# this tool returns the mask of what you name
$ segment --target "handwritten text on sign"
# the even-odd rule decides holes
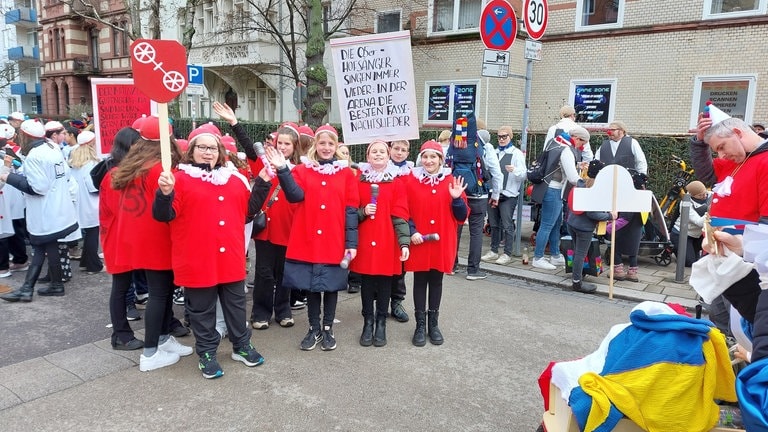
[[[418,138],[418,130],[414,81],[409,31],[338,39],[332,39],[331,45],[344,140],[348,144],[368,143],[377,137],[389,140]]]
[[[149,115],[151,111],[151,100],[135,87],[132,79],[110,78],[92,79],[92,87],[95,129],[97,133],[97,154],[108,154],[111,150],[113,139],[117,132],[124,127],[131,126],[133,122],[143,114]]]

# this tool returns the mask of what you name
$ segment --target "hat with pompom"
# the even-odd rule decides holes
[[[12,112],[8,117],[9,120],[15,120],[24,121],[26,117],[24,113],[20,112],[16,111],[18,112]]]
[[[299,127],[296,123],[292,122],[284,122],[281,126],[281,128],[287,128],[295,132],[297,137],[299,136]]]
[[[44,138],[46,133],[44,125],[40,122],[35,119],[30,119],[22,122],[19,129],[25,134],[33,138]]]
[[[81,145],[90,143],[94,141],[96,137],[95,133],[91,131],[83,131],[78,134],[77,139],[77,143]]]
[[[327,133],[333,135],[338,141],[338,133],[336,129],[328,123],[317,128],[315,132],[315,136],[319,135],[322,133]]]
[[[64,127],[62,123],[58,121],[48,121],[50,122],[45,123],[44,127],[46,132],[56,132],[63,131]]]
[[[220,141],[222,136],[222,135],[219,129],[215,124],[211,123],[206,123],[191,131],[188,137],[189,146],[192,146],[195,140],[204,135],[212,136]]]
[[[188,140],[184,139],[175,139],[176,143],[179,149],[182,153],[186,153],[188,149],[189,145]]]
[[[305,124],[306,125],[299,126],[298,130],[300,136],[307,136],[311,138],[314,138],[315,134],[311,127]]]
[[[711,101],[708,100],[704,109],[704,116],[712,119],[712,127],[718,123],[731,117],[727,114],[714,105]]]
[[[146,114],[142,114],[142,116],[138,118],[133,122],[131,127],[136,130],[139,131],[141,130],[141,126],[144,121],[147,117]]]
[[[142,122],[139,130],[141,138],[148,141],[160,141],[160,126],[159,117],[153,115],[145,118]],[[172,127],[168,123],[169,135],[172,135]]]
[[[417,158],[420,159],[423,154],[428,151],[434,152],[444,159],[444,155],[442,146],[436,141],[432,140],[427,140],[429,141],[424,142],[421,147]]]
[[[227,134],[223,136],[221,136],[221,142],[224,147],[227,151],[228,153],[233,154],[237,154],[238,150],[237,148],[235,139],[231,136]]]
[[[15,129],[11,126],[8,124],[0,124],[0,138],[4,138],[8,140],[12,139],[16,133]]]

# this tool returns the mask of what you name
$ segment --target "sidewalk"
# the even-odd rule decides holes
[[[676,282],[676,261],[673,255],[672,263],[667,266],[657,265],[652,256],[638,256],[639,273],[639,282],[621,281],[614,281],[613,298],[637,301],[650,301],[678,303],[692,311],[697,304],[696,293],[688,283],[691,268],[685,268],[684,283]],[[520,256],[515,256],[509,265],[498,265],[493,263],[481,262],[480,268],[486,272],[565,288],[571,285],[570,273],[565,273],[565,267],[559,267],[554,271],[538,269],[529,264],[524,266]],[[459,258],[460,270],[455,276],[465,277],[469,243],[469,228],[465,225],[459,247]],[[585,281],[597,284],[597,295],[609,296],[608,262],[604,266],[606,270],[600,277],[585,276]],[[528,243],[532,232],[533,222],[522,222],[521,252],[527,245],[529,250],[529,259],[533,260],[533,246]],[[490,236],[484,235],[482,255],[490,250]],[[601,245],[601,253],[605,253],[605,245]]]

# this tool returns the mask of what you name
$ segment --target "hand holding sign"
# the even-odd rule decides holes
[[[136,87],[148,97],[158,103],[158,113],[160,121],[160,136],[162,164],[164,171],[169,171],[171,167],[170,144],[170,135],[167,127],[168,121],[168,112],[167,103],[183,92],[187,85],[186,74],[186,50],[179,42],[171,40],[159,40],[137,39],[131,45],[131,63]]]

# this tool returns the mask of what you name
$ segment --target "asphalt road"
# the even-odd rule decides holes
[[[302,352],[297,347],[307,328],[305,311],[296,312],[296,327],[254,331],[253,342],[266,359],[265,365],[250,369],[229,359],[231,347],[225,340],[218,352],[226,376],[212,381],[201,378],[193,355],[175,365],[145,374],[138,371],[138,352],[119,353],[134,362],[117,371],[0,411],[3,430],[254,430],[299,431],[313,430],[368,431],[396,430],[534,431],[544,411],[536,379],[550,361],[578,358],[593,351],[613,324],[625,322],[634,303],[581,294],[497,276],[469,283],[460,275],[446,276],[440,322],[446,341],[442,346],[413,347],[410,342],[415,323],[388,322],[388,346],[363,348],[357,343],[362,325],[359,295],[341,294],[335,330],[339,348],[333,352]],[[78,275],[67,286],[67,295],[59,298],[36,297],[31,304],[0,304],[3,366],[37,358],[92,343],[109,352],[107,321],[108,274],[90,276]],[[193,337],[184,337],[180,342],[193,345]],[[21,275],[12,276],[12,283],[20,283]],[[406,300],[410,314],[413,300]]]

